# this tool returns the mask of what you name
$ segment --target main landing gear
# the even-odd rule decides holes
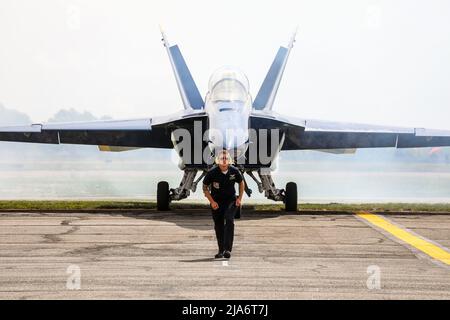
[[[197,187],[198,182],[203,178],[206,173],[205,171],[195,180],[198,170],[196,169],[185,169],[183,177],[179,187],[170,189],[168,182],[164,181],[160,181],[157,186],[157,209],[160,211],[165,211],[169,210],[169,205],[171,201],[176,200],[181,200],[186,198],[190,195],[190,191],[195,192]]]
[[[276,201],[282,201],[285,205],[285,211],[290,212],[297,212],[298,194],[297,187],[296,183],[292,182],[288,182],[285,189],[277,189],[273,181],[270,171],[267,171],[259,169],[257,172],[260,180],[259,181],[251,171],[246,173],[256,182],[260,193],[264,192],[266,198]]]
[[[288,212],[297,212],[298,194],[296,182],[287,182],[285,189],[277,189],[274,183],[270,172],[259,169],[257,172],[259,177],[259,181],[255,176],[251,170],[246,173],[256,182],[260,193],[264,192],[266,198],[276,201],[282,201],[285,205],[285,210]],[[171,201],[181,200],[186,198],[190,195],[190,191],[195,192],[198,184],[206,174],[206,171],[202,171],[202,173],[196,180],[195,178],[198,172],[198,169],[186,169],[179,187],[170,189],[167,181],[160,181],[157,186],[157,209],[160,211],[165,211],[169,210],[169,206]],[[251,190],[247,186],[246,190],[247,194],[251,193]]]

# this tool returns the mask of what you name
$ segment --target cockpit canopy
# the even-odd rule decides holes
[[[211,77],[209,83],[209,88],[210,98],[212,102],[246,102],[249,97],[249,82],[245,74],[238,69],[230,67],[224,67],[215,71]]]

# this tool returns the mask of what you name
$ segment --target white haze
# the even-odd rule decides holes
[[[294,28],[300,28],[275,104],[276,111],[292,116],[340,121],[450,129],[450,1],[418,1],[397,0],[311,1],[175,1],[1,0],[0,5],[0,105],[21,113],[0,120],[1,124],[29,121],[38,122],[50,120],[62,109],[73,109],[85,116],[124,118],[151,117],[179,111],[182,106],[166,53],[160,41],[159,24],[163,25],[170,41],[179,44],[202,94],[206,93],[208,78],[215,69],[223,65],[235,65],[244,70],[250,79],[251,91],[255,95],[279,46],[286,44]],[[126,154],[99,154],[93,146],[36,146],[0,143],[0,192],[3,198],[123,197],[129,198],[153,196],[158,179],[168,179],[172,186],[178,184],[181,174],[174,162],[167,162],[171,154],[153,150],[134,151]],[[446,201],[450,190],[450,175],[448,151],[435,163],[429,161],[429,150],[419,151],[374,150],[360,152],[355,156],[338,156],[304,152],[288,153],[283,156],[275,180],[281,187],[288,179],[298,182],[302,199],[317,201],[385,200]],[[166,162],[166,170],[158,172],[154,161]]]
[[[304,1],[165,1],[1,0],[0,6],[0,100],[6,106],[20,110],[30,115],[34,121],[44,121],[61,108],[87,109],[97,115],[107,114],[116,118],[151,116],[180,110],[181,103],[165,52],[161,44],[158,24],[164,26],[171,42],[179,44],[203,95],[206,90],[208,78],[215,68],[225,64],[239,66],[248,74],[254,96],[279,45],[286,44],[294,27],[299,25],[299,33],[276,102],[277,111],[297,116],[349,121],[443,128],[450,128],[450,2],[445,0],[419,1],[404,0]]]

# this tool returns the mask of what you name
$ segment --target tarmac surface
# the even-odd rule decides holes
[[[142,213],[124,212],[86,213],[0,212],[0,299],[267,299],[450,299],[450,218],[450,214],[381,214],[366,216],[355,213],[340,214],[324,213],[243,212],[243,219],[236,220],[235,243],[230,261],[211,259],[216,252],[216,244],[210,211],[189,209],[167,212],[150,211]]]

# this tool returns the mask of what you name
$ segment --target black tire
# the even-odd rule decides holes
[[[168,182],[164,181],[160,181],[157,186],[157,209],[160,211],[165,211],[169,210],[170,197],[169,196],[169,186]]]
[[[292,182],[288,182],[286,185],[285,194],[285,210],[288,212],[296,212],[297,210],[297,202],[298,198],[297,187],[296,183]]]

